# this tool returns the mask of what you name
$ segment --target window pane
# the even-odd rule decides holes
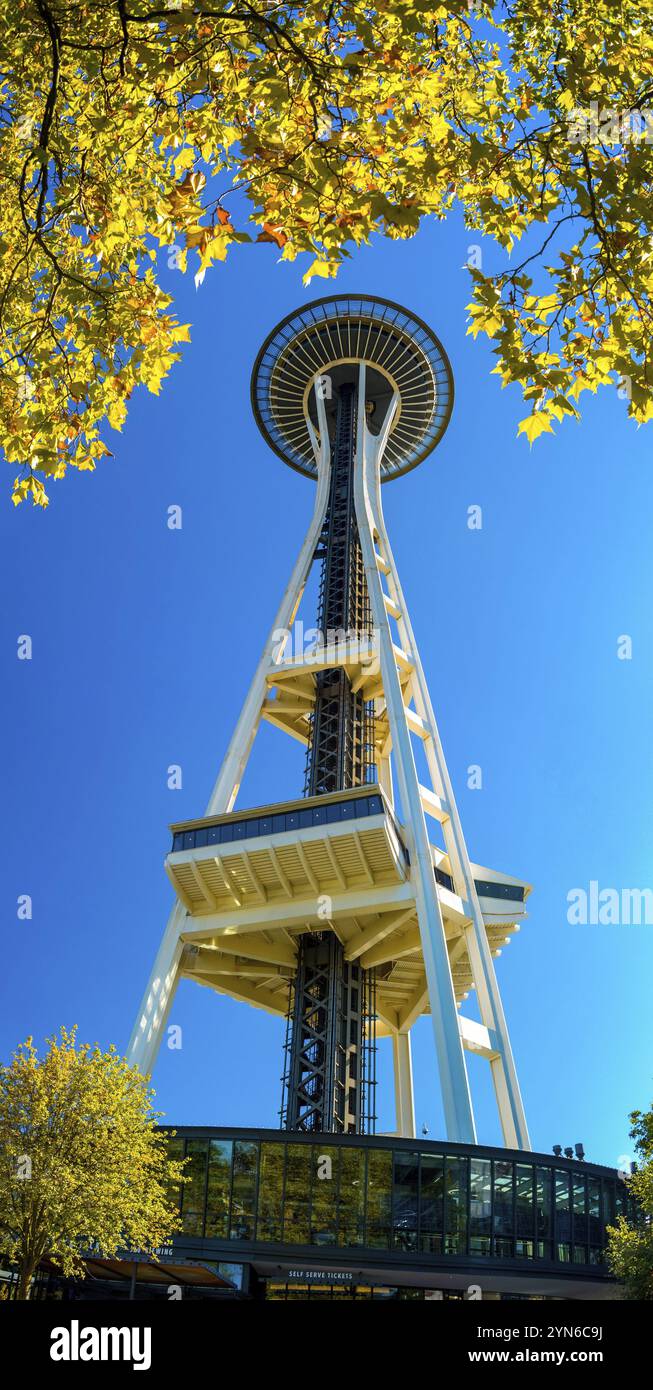
[[[339,1172],[339,1150],[334,1147],[326,1147],[316,1144],[313,1149],[312,1161],[313,1165],[311,1228],[310,1240],[312,1244],[323,1245],[335,1245],[337,1241],[337,1207]]]
[[[341,1153],[341,1162],[339,1200],[339,1244],[343,1246],[363,1245],[364,1206],[365,1202],[365,1150],[344,1147]]]
[[[513,1165],[509,1162],[495,1162],[494,1167],[494,1231],[497,1236],[511,1235],[513,1231]]]
[[[184,1233],[191,1235],[203,1235],[203,1228],[207,1156],[208,1145],[206,1140],[186,1140],[186,1155],[188,1159],[185,1169],[186,1181],[184,1185],[182,1204],[183,1220],[182,1224]]]
[[[573,1207],[575,1215],[584,1216],[586,1209],[585,1180],[584,1175],[574,1174],[573,1179]]]
[[[601,1199],[600,1182],[596,1179],[589,1178],[588,1183],[589,1234],[590,1245],[597,1245],[601,1243],[603,1236],[601,1217]]]
[[[477,1158],[470,1161],[470,1253],[490,1254],[491,1218],[491,1164],[489,1160]]]
[[[447,1156],[445,1171],[445,1253],[464,1253],[466,1246],[466,1221],[468,1173],[466,1160]]]
[[[206,1236],[223,1237],[227,1236],[230,1194],[233,1141],[210,1140],[209,1157],[206,1227]]]
[[[394,1152],[393,1217],[393,1242],[395,1247],[408,1250],[417,1249],[419,1155],[414,1152]]]
[[[443,1155],[422,1154],[420,1176],[420,1228],[423,1233],[436,1233],[440,1238],[443,1230],[444,1206],[444,1159]],[[442,1246],[431,1241],[427,1244],[422,1244],[422,1249],[437,1251]]]
[[[542,1253],[543,1258],[550,1258],[550,1246],[546,1238],[552,1236],[552,1170],[538,1166],[536,1170],[536,1232],[538,1244],[543,1246]]]
[[[183,1138],[173,1137],[168,1137],[166,1141],[166,1149],[167,1155],[170,1160],[177,1161],[183,1158],[184,1154],[184,1142]],[[181,1208],[183,1183],[167,1183],[167,1192],[169,1200],[176,1206],[178,1210]]]
[[[371,1247],[388,1248],[390,1244],[391,1230],[392,1172],[392,1152],[370,1148],[368,1156],[367,1195],[366,1244]]]
[[[534,1248],[534,1244],[532,1240],[526,1240],[518,1238],[515,1241],[515,1255],[522,1258],[533,1258]]]
[[[586,1187],[584,1174],[574,1172],[572,1179],[572,1192],[574,1223],[574,1241],[578,1244],[584,1243],[587,1239]]]
[[[311,1182],[312,1150],[311,1145],[288,1144],[287,1150],[284,1219],[284,1240],[293,1243],[308,1244],[310,1236],[310,1204]]]
[[[283,1212],[282,1208],[284,1172],[285,1144],[262,1143],[260,1157],[260,1174],[257,1231],[257,1240],[281,1241],[283,1233]]]
[[[560,1250],[560,1243],[568,1243],[571,1239],[570,1196],[570,1174],[556,1169],[555,1177],[556,1229],[556,1240]],[[568,1254],[564,1256],[559,1254],[558,1258],[569,1258]]]
[[[255,1224],[258,1145],[254,1142],[244,1141],[236,1141],[234,1145],[232,1201],[230,1239],[253,1239]]]
[[[517,1164],[515,1171],[516,1190],[515,1233],[517,1237],[527,1239],[532,1238],[534,1230],[533,1184],[534,1170],[530,1165]]]

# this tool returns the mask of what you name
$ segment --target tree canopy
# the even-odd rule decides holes
[[[626,1297],[639,1301],[653,1301],[653,1108],[646,1112],[634,1111],[630,1116],[632,1127],[629,1134],[634,1140],[639,1162],[637,1169],[627,1183],[635,1201],[638,1218],[634,1223],[621,1216],[615,1228],[609,1228],[608,1258],[612,1272],[623,1281]]]
[[[337,0],[309,5],[253,0],[15,0],[5,8],[0,35],[0,181],[3,215],[0,249],[0,444],[16,478],[12,497],[46,505],[48,479],[61,479],[69,465],[90,470],[108,451],[105,427],[121,430],[135,385],[157,392],[189,333],[157,279],[157,260],[173,244],[182,270],[189,256],[198,276],[249,240],[271,242],[285,261],[310,252],[304,280],[333,277],[349,251],[377,234],[410,238],[427,215],[442,219],[459,207],[471,232],[493,239],[505,254],[494,274],[474,263],[470,332],[491,338],[503,384],[519,383],[530,410],[520,427],[530,441],[577,410],[581,392],[620,382],[629,414],[640,424],[650,418],[652,250],[653,30],[637,0],[528,0],[431,3],[426,0]]]
[[[119,1249],[154,1249],[175,1232],[179,1214],[169,1195],[172,1186],[183,1180],[183,1164],[167,1159],[166,1138],[155,1129],[159,1117],[153,1112],[147,1081],[113,1050],[76,1046],[75,1030],[62,1029],[59,1038],[49,1038],[46,1054],[40,1059],[30,1038],[20,1046],[9,1064],[0,1066],[0,1251],[19,1267],[18,1297],[28,1298],[32,1275],[45,1255],[55,1260],[65,1275],[83,1273],[82,1250],[93,1246],[100,1254],[112,1256]]]

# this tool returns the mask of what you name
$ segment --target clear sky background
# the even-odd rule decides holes
[[[618,890],[651,886],[653,787],[651,745],[653,432],[630,424],[615,390],[580,398],[585,417],[528,447],[516,428],[526,411],[516,387],[502,392],[487,342],[466,337],[468,234],[457,220],[429,224],[410,242],[377,241],[352,257],[335,282],[300,283],[305,264],[278,265],[274,246],[243,247],[195,289],[192,276],[165,270],[182,322],[192,322],[192,340],[157,397],[135,394],[124,433],[106,435],[116,458],[53,486],[49,511],[10,507],[7,466],[0,520],[4,566],[1,644],[4,735],[2,917],[4,941],[0,1051],[4,1059],[28,1033],[40,1041],[62,1023],[78,1023],[80,1038],[125,1048],[173,897],[162,866],[172,820],[201,816],[311,511],[313,486],[268,452],[250,414],[249,375],[259,345],[277,320],[309,299],[330,292],[374,293],[403,303],[433,326],[451,357],[457,386],[454,415],[444,441],[421,468],[384,489],[385,514],[427,674],[472,859],[532,882],[528,921],[496,963],[535,1149],[583,1141],[589,1159],[614,1165],[629,1151],[627,1112],[650,1103],[653,1092],[651,1026],[652,926],[569,926],[566,893],[593,880]],[[284,1028],[279,1019],[182,982],[170,1019],[183,1027],[182,1051],[163,1050],[154,1077],[160,1107],[172,1123],[277,1125]],[[239,802],[242,806],[302,794],[302,750],[282,733],[264,725]],[[430,1020],[421,1019],[413,1031],[417,1116],[433,1139],[444,1135]],[[501,1142],[486,1067],[471,1066],[481,1141]],[[387,1042],[380,1045],[379,1131],[395,1127]],[[172,762],[183,767],[183,789],[168,791],[165,773]],[[467,529],[467,507],[483,506],[483,530]],[[33,920],[17,920],[17,897],[33,897]],[[467,767],[482,765],[483,790],[467,789]],[[32,636],[33,660],[16,659],[20,634]],[[632,637],[632,661],[618,660],[617,641],[625,633]],[[183,530],[166,527],[170,504],[183,507]],[[499,252],[485,242],[484,269],[497,267]]]

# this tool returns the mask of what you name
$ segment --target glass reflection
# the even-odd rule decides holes
[[[173,1161],[178,1161],[184,1158],[184,1142],[183,1138],[175,1137],[168,1137],[166,1141],[166,1152],[169,1159]],[[167,1190],[168,1198],[179,1211],[181,1208],[183,1183],[167,1183]]]
[[[258,1207],[257,1232],[257,1240],[281,1241],[283,1236],[283,1198],[285,1155],[287,1146],[283,1144],[262,1143],[260,1151],[260,1191]]]
[[[605,1223],[628,1209],[624,1184],[591,1176],[580,1164],[565,1169],[475,1155],[465,1156],[387,1147],[342,1147],[327,1135],[310,1141],[175,1137],[167,1140],[171,1158],[186,1154],[186,1182],[171,1189],[171,1197],[180,1201],[182,1230],[188,1236],[220,1240],[253,1240],[328,1247],[364,1247],[441,1254],[533,1258],[577,1264],[604,1264]]]
[[[491,1164],[489,1160],[474,1157],[470,1163],[470,1253],[490,1254],[491,1217]]]
[[[341,1152],[340,1186],[339,1193],[339,1219],[338,1242],[341,1246],[363,1245],[365,1205],[365,1153],[364,1149],[343,1148]]]
[[[311,1244],[320,1245],[335,1245],[337,1241],[339,1166],[340,1151],[336,1148],[320,1145],[313,1153],[313,1192],[311,1216]]]
[[[231,1239],[242,1240],[250,1240],[254,1238],[256,1203],[258,1144],[251,1141],[237,1141],[234,1143],[233,1162],[232,1200],[230,1234]]]
[[[588,1178],[588,1202],[589,1236],[590,1246],[596,1247],[601,1240],[603,1235],[600,1216],[601,1210],[601,1189],[600,1180]]]
[[[186,1140],[186,1156],[188,1160],[185,1169],[186,1181],[183,1186],[182,1209],[182,1228],[185,1234],[199,1236],[203,1235],[203,1228],[205,1201],[206,1173],[208,1144],[206,1140]]]
[[[391,1228],[392,1182],[392,1152],[388,1150],[378,1150],[370,1149],[368,1156],[368,1175],[366,1241],[368,1246],[388,1248],[390,1244]]]
[[[232,1141],[211,1140],[209,1146],[209,1158],[207,1194],[206,1235],[212,1237],[226,1237],[228,1230],[233,1145]]]
[[[288,1144],[287,1149],[285,1200],[284,1213],[284,1241],[292,1243],[308,1244],[310,1236],[310,1211],[312,1156],[312,1145]]]
[[[536,1171],[536,1230],[537,1242],[536,1253],[541,1258],[550,1259],[552,1252],[552,1169],[537,1166]]]
[[[442,1249],[442,1242],[444,1211],[444,1156],[423,1153],[420,1157],[420,1249],[428,1253],[440,1253]]]
[[[496,1235],[507,1236],[512,1235],[514,1222],[513,1211],[513,1166],[511,1162],[494,1162],[494,1231]],[[503,1253],[507,1253],[504,1248]]]
[[[567,1263],[571,1258],[571,1213],[570,1190],[570,1172],[555,1170],[555,1202],[557,1259]]]
[[[450,1254],[465,1253],[467,1225],[467,1199],[468,1179],[467,1160],[448,1156],[446,1160],[445,1173],[445,1253]]]
[[[515,1170],[515,1255],[532,1259],[534,1251],[533,1237],[534,1233],[534,1204],[533,1200],[534,1178],[534,1170],[531,1165],[517,1164]]]
[[[407,1250],[413,1250],[417,1248],[419,1194],[419,1153],[401,1151],[394,1154],[393,1202],[392,1215],[394,1242],[395,1247]]]

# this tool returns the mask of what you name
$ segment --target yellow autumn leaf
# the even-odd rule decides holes
[[[550,417],[542,410],[535,412],[524,419],[519,423],[518,430],[518,435],[525,434],[531,446],[536,438],[543,433],[553,433],[551,421]]]
[[[303,277],[303,284],[308,285],[314,276],[325,278],[333,278],[337,272],[337,265],[316,258],[311,264]]]

